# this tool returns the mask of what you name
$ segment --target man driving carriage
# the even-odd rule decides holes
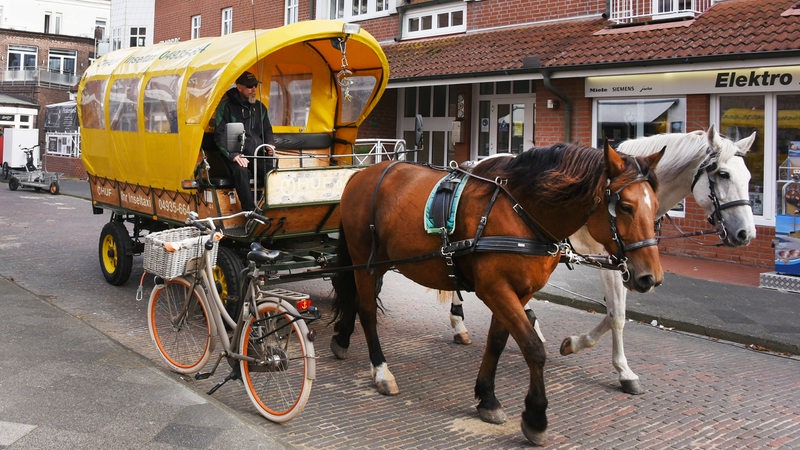
[[[274,136],[267,109],[257,96],[258,80],[251,72],[246,71],[238,77],[234,86],[226,92],[217,109],[214,118],[214,139],[217,147],[223,156],[232,178],[243,210],[254,210],[256,206],[250,188],[250,178],[255,175],[262,181],[267,171],[273,167],[273,162],[270,158],[258,160],[258,174],[253,173],[254,162],[244,156],[253,156],[257,148],[263,144],[267,144],[266,156],[274,156]],[[238,148],[228,148],[226,133],[227,123],[238,123],[244,124],[244,140],[238,139]]]

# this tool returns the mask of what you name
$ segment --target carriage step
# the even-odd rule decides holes
[[[308,294],[301,293],[281,288],[271,288],[260,290],[260,294],[269,297],[276,297],[285,300],[290,301],[294,301],[301,300],[309,298]]]

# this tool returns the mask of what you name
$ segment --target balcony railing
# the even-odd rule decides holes
[[[3,83],[24,85],[25,84],[68,87],[75,86],[80,80],[79,76],[72,74],[67,74],[38,69],[32,70],[12,70],[0,71],[0,82]]]
[[[623,24],[683,18],[693,18],[706,11],[714,4],[716,0],[610,0],[609,20],[619,24]]]

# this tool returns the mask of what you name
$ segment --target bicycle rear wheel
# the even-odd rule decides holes
[[[148,324],[151,337],[162,357],[171,368],[178,373],[189,374],[199,371],[207,362],[213,349],[212,328],[204,302],[201,300],[199,291],[183,278],[175,278],[153,288],[148,305]]]
[[[241,374],[247,393],[259,413],[271,421],[280,423],[288,421],[300,414],[308,400],[315,372],[314,348],[312,343],[307,339],[308,329],[304,320],[294,320],[291,314],[298,315],[292,306],[285,307],[273,301],[266,301],[259,304],[258,308],[260,319],[251,317],[242,332],[239,343],[242,354],[255,358],[256,362],[240,361]]]

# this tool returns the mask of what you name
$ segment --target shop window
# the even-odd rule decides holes
[[[800,190],[797,186],[800,181],[800,94],[793,94],[789,95],[776,95],[777,118],[776,135],[778,174],[778,184],[779,193],[776,206],[779,214],[788,214],[800,209]]]
[[[765,99],[763,95],[743,95],[741,96],[720,96],[719,101],[720,123],[720,132],[729,139],[736,141],[750,136],[753,132],[757,132],[755,141],[746,155],[747,166],[751,174],[749,190],[751,197],[760,196],[764,191],[765,169],[764,164],[765,158],[764,147],[765,113]],[[763,203],[759,206],[754,204],[753,211],[754,215],[764,215]]]
[[[605,139],[609,139],[610,143],[615,147],[626,140],[671,132],[681,133],[686,131],[685,125],[686,117],[686,103],[685,98],[649,98],[631,99],[598,100],[597,105],[598,128],[596,147],[602,148]]]

